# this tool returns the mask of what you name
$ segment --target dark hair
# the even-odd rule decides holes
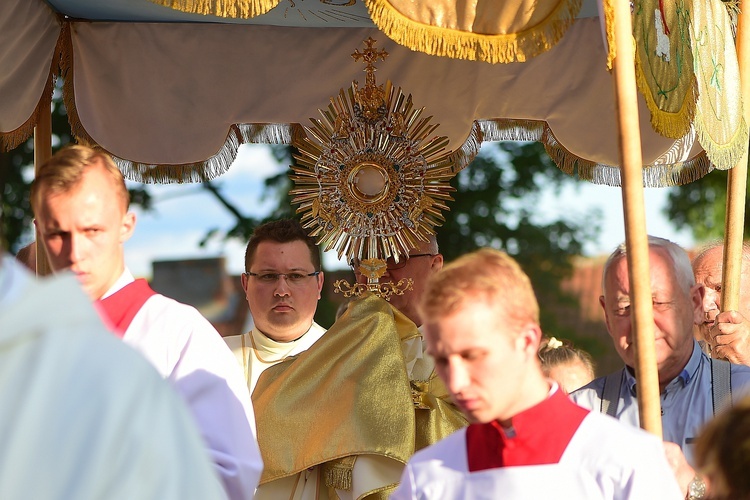
[[[265,241],[270,241],[278,243],[287,243],[297,241],[301,241],[306,244],[310,252],[311,260],[316,272],[321,270],[321,258],[319,249],[314,239],[308,235],[306,231],[296,219],[282,219],[269,222],[256,227],[247,245],[245,255],[245,268],[246,272],[250,272],[250,267],[256,251],[259,244]]]
[[[695,445],[695,459],[698,469],[711,480],[712,494],[718,497],[735,498],[750,498],[750,477],[747,473],[747,469],[750,464],[750,410],[750,397],[746,397],[731,408],[721,413],[714,419],[708,422],[701,432]]]

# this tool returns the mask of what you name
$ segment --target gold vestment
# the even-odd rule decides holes
[[[400,342],[420,335],[414,323],[384,300],[371,294],[366,294],[354,301],[328,332],[306,351],[265,370],[261,375],[252,396],[258,429],[258,439],[264,463],[261,484],[292,475],[314,466],[320,466],[330,497],[335,498],[332,489],[347,490],[351,488],[351,474],[357,455],[380,455],[405,464],[415,451],[445,437],[466,424],[466,420],[453,404],[443,383],[433,372],[428,381],[409,381]],[[362,494],[359,498],[386,498],[397,483],[391,483]]]

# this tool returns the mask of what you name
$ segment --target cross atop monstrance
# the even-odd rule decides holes
[[[368,39],[364,40],[366,47],[362,53],[357,48],[351,55],[355,61],[362,61],[366,63],[364,71],[367,73],[366,78],[366,86],[375,86],[375,79],[374,72],[378,69],[373,65],[380,58],[383,62],[389,54],[383,49],[379,50],[374,49],[373,45],[377,41],[368,36]]]

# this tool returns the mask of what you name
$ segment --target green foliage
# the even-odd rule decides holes
[[[723,238],[725,225],[727,182],[728,175],[727,171],[715,170],[699,180],[676,188],[668,196],[666,212],[677,229],[690,229],[696,240],[701,241]],[[750,227],[750,221],[746,215],[744,223],[744,233],[747,234]],[[745,203],[745,213],[747,213],[750,204],[746,198]]]
[[[580,254],[585,243],[594,240],[599,234],[599,215],[588,214],[580,221],[572,220],[561,214],[539,214],[539,207],[543,188],[557,192],[564,184],[578,182],[558,170],[539,143],[483,144],[482,152],[468,167],[459,173],[452,183],[457,190],[443,226],[438,229],[438,242],[447,261],[478,248],[487,246],[503,250],[515,258],[530,277],[540,303],[545,305],[541,312],[542,329],[546,334],[574,340],[577,344],[582,332],[577,332],[558,321],[560,309],[578,309],[577,299],[561,290],[560,283],[573,272],[571,257]],[[588,349],[597,353],[602,347],[591,344]]]

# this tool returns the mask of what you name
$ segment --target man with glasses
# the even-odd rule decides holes
[[[306,350],[327,331],[313,320],[324,281],[319,250],[313,238],[309,237],[297,220],[284,219],[266,223],[256,228],[247,245],[245,256],[245,272],[241,277],[242,285],[255,326],[249,333],[224,338],[245,371],[249,390],[252,394],[259,376],[265,369]]]
[[[401,279],[412,279],[412,288],[401,295],[392,295],[389,302],[394,307],[409,318],[417,327],[421,327],[423,321],[418,310],[417,305],[421,299],[427,279],[443,267],[443,257],[439,252],[438,246],[435,236],[429,236],[428,241],[419,243],[416,249],[412,250],[407,258],[401,258],[397,264],[393,258],[387,259],[387,272],[380,278],[380,283],[389,282],[397,283]],[[359,272],[359,261],[354,260],[351,264],[358,282],[366,284],[367,278]]]
[[[291,219],[283,219],[266,223],[256,228],[247,245],[245,256],[245,271],[240,278],[254,323],[253,329],[244,335],[224,337],[244,370],[249,390],[253,393],[260,375],[267,369],[306,351],[327,332],[313,320],[324,281],[319,250],[313,238],[309,237],[298,221]],[[319,472],[314,467],[259,487],[255,498],[306,498],[318,489]],[[270,451],[261,446],[261,453],[266,455]],[[285,398],[290,396],[285,393],[276,397]],[[274,436],[264,436],[272,441]]]

